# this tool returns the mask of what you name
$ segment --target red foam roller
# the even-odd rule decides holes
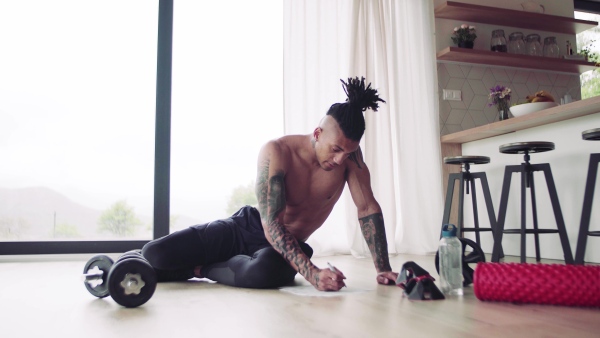
[[[473,286],[475,295],[479,300],[520,303],[591,307],[600,307],[600,266],[569,265],[553,264],[485,263],[478,263],[475,270]]]

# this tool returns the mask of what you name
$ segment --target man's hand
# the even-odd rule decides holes
[[[336,268],[334,272],[327,268],[328,269],[319,269],[317,274],[310,280],[311,284],[317,289],[321,291],[338,291],[345,286],[344,279],[346,279],[342,272]]]
[[[378,273],[377,278],[377,283],[385,285],[395,285],[395,283],[398,277],[398,273],[390,271],[386,271],[384,272]]]

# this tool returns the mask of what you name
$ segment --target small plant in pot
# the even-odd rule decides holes
[[[453,35],[451,38],[453,42],[461,48],[473,48],[474,41],[477,37],[476,32],[476,26],[470,26],[466,24],[463,24],[459,27],[455,27],[454,30]]]
[[[584,56],[585,60],[589,62],[597,62],[598,55],[594,52],[593,53],[593,48],[595,40],[591,40],[588,44],[582,47],[580,52],[577,54]]]

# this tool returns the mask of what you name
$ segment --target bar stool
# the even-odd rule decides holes
[[[584,258],[586,249],[587,239],[588,236],[600,236],[600,231],[589,231],[591,213],[593,198],[596,182],[597,172],[600,161],[600,153],[594,153],[590,155],[588,171],[584,196],[582,212],[575,259],[575,264],[584,264]],[[582,132],[582,140],[600,140],[600,128],[587,130]]]
[[[470,172],[470,165],[482,164],[486,164],[490,162],[490,158],[483,156],[454,156],[454,157],[444,157],[444,163],[454,165],[461,165],[462,169],[460,173],[451,173],[449,176],[442,225],[449,223],[449,219],[453,200],[455,180],[459,182],[458,221],[458,237],[464,237],[462,232],[475,232],[476,240],[477,245],[481,246],[480,241],[480,232],[485,231],[492,231],[492,235],[496,228],[496,219],[486,174],[485,172]],[[491,228],[480,228],[479,224],[475,182],[476,178],[480,180]],[[473,208],[474,224],[474,228],[465,228],[463,221],[463,212],[465,189],[466,185],[466,194],[471,194],[472,204]]]
[[[549,163],[530,164],[530,153],[539,153],[554,150],[556,146],[551,142],[518,142],[501,145],[499,151],[506,154],[524,154],[524,162],[519,165],[507,165],[505,169],[497,225],[499,231],[495,232],[494,248],[492,256],[492,262],[498,262],[501,255],[501,245],[503,233],[521,235],[521,251],[520,255],[521,263],[526,263],[526,234],[534,234],[535,242],[536,261],[540,262],[539,234],[558,233],[560,238],[566,264],[573,264],[573,258],[559,201],[554,181]],[[557,229],[539,229],[538,224],[534,180],[535,171],[543,171],[548,189],[554,215],[557,225]],[[504,229],[512,173],[521,173],[521,229]],[[526,229],[526,189],[530,189],[533,221],[533,229]]]

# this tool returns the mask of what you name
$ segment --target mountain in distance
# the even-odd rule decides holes
[[[98,232],[98,219],[104,211],[91,208],[80,204],[71,200],[62,194],[49,188],[43,187],[29,187],[14,189],[0,188],[0,240],[46,240],[59,239],[54,236],[56,227],[67,225],[77,230],[77,238],[69,238],[82,240],[115,239],[111,234]],[[152,216],[136,214],[143,224],[136,229],[135,237],[152,238]],[[177,230],[200,222],[189,217],[178,215],[173,228]]]

